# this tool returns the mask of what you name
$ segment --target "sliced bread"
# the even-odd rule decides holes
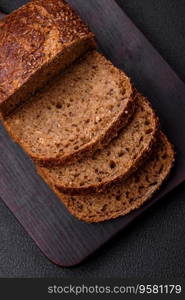
[[[125,126],[133,113],[134,109],[134,100],[132,97],[132,87],[129,78],[122,72],[116,68],[100,54],[95,51],[91,51],[80,60],[67,69],[65,73],[54,79],[49,85],[32,97],[27,103],[20,107],[5,119],[4,123],[6,128],[15,140],[22,145],[22,146],[35,161],[44,166],[51,166],[63,163],[69,160],[73,160],[87,152],[90,153],[105,146],[115,136],[119,130]]]
[[[26,99],[38,89],[45,85],[47,81],[62,70],[80,56],[90,49],[95,48],[94,36],[69,5],[63,0],[36,0],[28,3],[4,18],[1,24],[0,37],[0,63],[1,67],[0,74],[0,110],[2,115],[6,116],[17,106]]]
[[[111,219],[123,215],[127,214],[133,210],[138,208],[153,195],[154,192],[157,191],[160,186],[169,173],[174,161],[174,151],[172,146],[164,134],[162,132],[157,141],[156,147],[154,152],[149,159],[145,162],[143,166],[121,184],[115,186],[103,193],[99,193],[83,196],[71,196],[60,193],[51,183],[49,177],[42,176],[59,197],[71,214],[80,219],[87,222],[98,222]]]
[[[78,194],[99,192],[116,182],[118,182],[132,173],[138,167],[149,152],[155,140],[158,129],[158,120],[148,101],[140,94],[136,92],[135,100],[137,103],[136,111],[131,121],[126,128],[125,128],[120,132],[119,136],[112,140],[107,147],[94,153],[92,157],[81,159],[80,161],[66,164],[62,166],[58,166],[51,168],[41,168],[41,172],[47,177],[49,177],[53,185],[61,192],[73,195]]]

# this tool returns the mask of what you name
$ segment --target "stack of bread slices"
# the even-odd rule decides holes
[[[36,164],[38,172],[49,185],[73,215],[86,222],[98,222],[124,215],[137,208],[147,201],[160,186],[169,173],[174,160],[174,153],[173,148],[165,135],[159,130],[159,121],[148,100],[133,88],[129,78],[102,55],[95,50],[94,36],[71,8],[62,0],[34,0],[13,13],[5,19],[0,32],[1,38],[0,63],[4,65],[4,71],[0,77],[0,106],[3,123],[14,140],[22,146]]]

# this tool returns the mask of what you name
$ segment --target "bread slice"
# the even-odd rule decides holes
[[[127,214],[133,210],[138,208],[153,195],[153,194],[160,186],[169,173],[174,161],[174,151],[172,146],[164,134],[160,132],[155,151],[145,164],[121,184],[115,186],[103,193],[99,193],[83,196],[71,196],[60,193],[51,183],[48,177],[41,175],[59,197],[71,214],[80,219],[87,222],[98,222],[107,220]]]
[[[103,147],[117,134],[118,130],[126,125],[134,110],[134,101],[132,98],[132,87],[129,78],[122,72],[116,68],[100,54],[96,51],[92,51],[86,55],[79,61],[74,64],[63,74],[57,78],[41,91],[34,96],[30,101],[18,109],[7,118],[4,123],[6,127],[15,140],[22,145],[22,146],[35,161],[44,166],[61,164],[68,160],[73,160],[87,152],[92,152]]]
[[[38,89],[45,85],[48,80],[65,68],[80,56],[90,49],[95,48],[94,36],[89,30],[87,26],[81,21],[79,17],[65,1],[61,0],[35,0],[23,6],[3,19],[0,32],[0,63],[1,67],[0,78],[0,111],[3,116],[7,115],[18,105],[25,100]]]
[[[149,152],[155,140],[158,129],[158,120],[148,101],[141,94],[137,93],[135,97],[137,104],[136,111],[131,121],[126,128],[122,130],[118,137],[113,140],[108,146],[101,150],[96,152],[92,157],[84,158],[77,162],[69,163],[62,166],[58,166],[51,168],[41,168],[41,172],[45,174],[60,192],[67,193],[73,195],[78,194],[99,192],[116,182],[118,182],[132,173],[138,167]]]

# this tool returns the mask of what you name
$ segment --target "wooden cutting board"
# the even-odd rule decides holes
[[[174,145],[177,153],[175,166],[169,179],[157,195],[150,200],[141,208],[124,217],[98,224],[87,224],[78,220],[71,216],[50,189],[38,176],[31,161],[19,146],[13,143],[1,125],[0,130],[0,196],[41,250],[51,261],[62,266],[72,266],[81,262],[112,237],[146,211],[157,202],[168,192],[185,180],[185,85],[124,13],[114,0],[67,0],[71,5],[78,10],[82,17],[89,25],[96,36],[100,50],[116,65],[127,73],[132,79],[137,88],[149,97],[160,118],[163,129],[167,134]]]

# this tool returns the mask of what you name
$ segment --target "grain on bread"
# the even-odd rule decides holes
[[[98,222],[107,220],[127,214],[133,210],[138,208],[141,206],[158,190],[162,183],[169,173],[172,167],[174,160],[174,151],[172,146],[164,134],[160,133],[154,153],[151,156],[139,169],[122,183],[111,188],[103,193],[99,193],[83,196],[71,196],[60,193],[52,184],[47,177],[43,177],[43,174],[40,173],[44,180],[46,181],[59,197],[71,214],[80,219],[87,222]]]
[[[35,161],[44,166],[51,166],[63,163],[69,160],[73,160],[88,153],[90,156],[93,151],[103,148],[113,137],[117,135],[118,131],[126,125],[134,111],[134,105],[135,101],[132,97],[132,87],[129,78],[122,72],[116,68],[100,54],[95,51],[91,51],[65,71],[64,73],[53,80],[49,85],[32,97],[29,102],[20,107],[6,118],[4,122],[5,126],[16,142],[20,143],[21,145]]]
[[[100,192],[106,188],[122,180],[127,177],[138,168],[149,153],[155,141],[158,130],[158,120],[154,112],[147,99],[140,94],[136,92],[135,99],[137,105],[135,113],[130,122],[119,134],[119,136],[114,139],[103,149],[94,153],[92,157],[88,157],[72,163],[71,162],[63,165],[49,168],[42,167],[41,170],[46,177],[50,177],[50,181],[60,192],[73,195]]]
[[[0,36],[0,63],[1,67],[0,74],[0,110],[2,115],[6,116],[17,106],[24,101],[38,89],[45,85],[48,80],[65,68],[77,58],[86,52],[86,51],[95,47],[94,37],[87,27],[65,1],[61,0],[35,0],[23,6],[6,17],[1,25]]]

